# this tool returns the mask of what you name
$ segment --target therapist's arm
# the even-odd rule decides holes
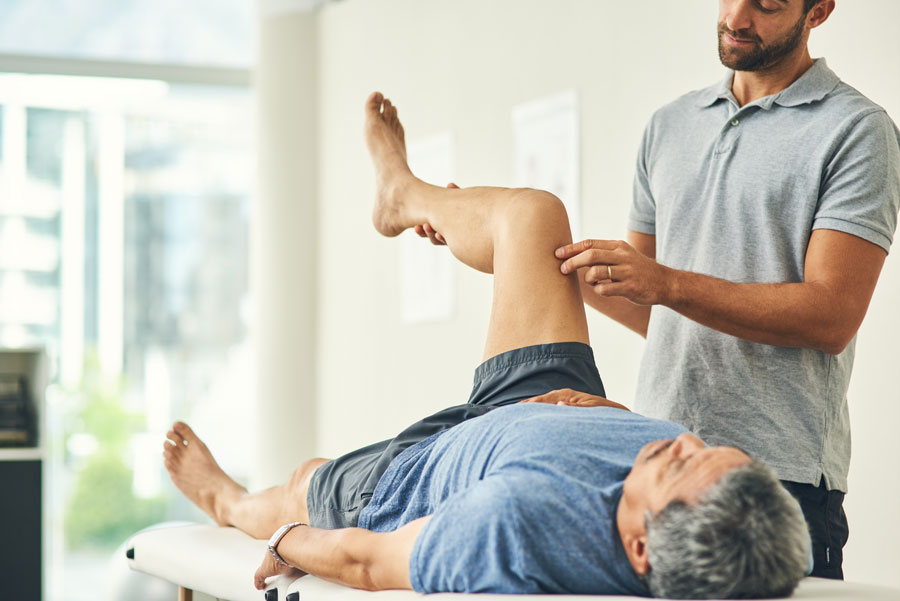
[[[416,537],[431,516],[427,516],[413,521],[392,532],[379,533],[359,528],[328,530],[304,526],[294,527],[279,543],[277,549],[282,558],[294,568],[303,572],[350,587],[368,590],[411,589],[409,570],[409,560]],[[267,578],[290,570],[278,562],[267,552],[254,577],[254,583],[257,589],[263,590]]]
[[[780,346],[817,349],[830,354],[838,354],[846,348],[862,323],[887,254],[882,248],[850,234],[831,230],[814,230],[806,254],[804,282],[797,283],[739,284],[704,275],[666,267],[628,243],[620,241],[587,240],[563,247],[557,251],[557,257],[564,260],[560,270],[567,274],[578,269],[596,296],[650,306],[657,304],[668,307],[699,323],[722,332],[754,342]],[[607,264],[612,267],[613,281],[607,279]]]

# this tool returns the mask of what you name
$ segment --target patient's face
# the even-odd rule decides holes
[[[642,448],[631,471],[625,481],[623,495],[632,503],[656,514],[672,501],[678,500],[688,503],[696,502],[704,492],[730,470],[750,463],[750,457],[736,448],[724,446],[708,447],[696,436],[686,433],[673,440],[662,440],[649,443]]]

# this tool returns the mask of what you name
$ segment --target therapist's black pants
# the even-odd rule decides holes
[[[847,519],[842,506],[845,493],[835,490],[827,490],[823,482],[818,486],[786,481],[782,481],[783,485],[799,502],[806,520],[810,528],[814,560],[814,569],[811,576],[843,580],[842,563],[842,550],[848,539],[849,531]]]

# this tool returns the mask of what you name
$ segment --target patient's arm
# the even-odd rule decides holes
[[[411,589],[409,574],[409,558],[417,535],[431,516],[427,516],[413,521],[393,532],[378,533],[358,528],[327,530],[304,526],[293,528],[279,543],[277,549],[284,560],[299,570],[336,583],[367,590],[400,589]],[[264,589],[266,578],[283,573],[288,570],[267,553],[254,578],[256,589]]]
[[[537,396],[521,401],[521,403],[541,403],[557,405],[564,405],[584,407],[608,407],[621,409],[630,411],[627,407],[603,397],[569,389],[558,389],[545,394]]]

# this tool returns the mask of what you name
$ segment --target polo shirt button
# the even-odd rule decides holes
[[[731,125],[734,126],[738,126],[740,122],[738,119],[735,119],[731,121]]]

